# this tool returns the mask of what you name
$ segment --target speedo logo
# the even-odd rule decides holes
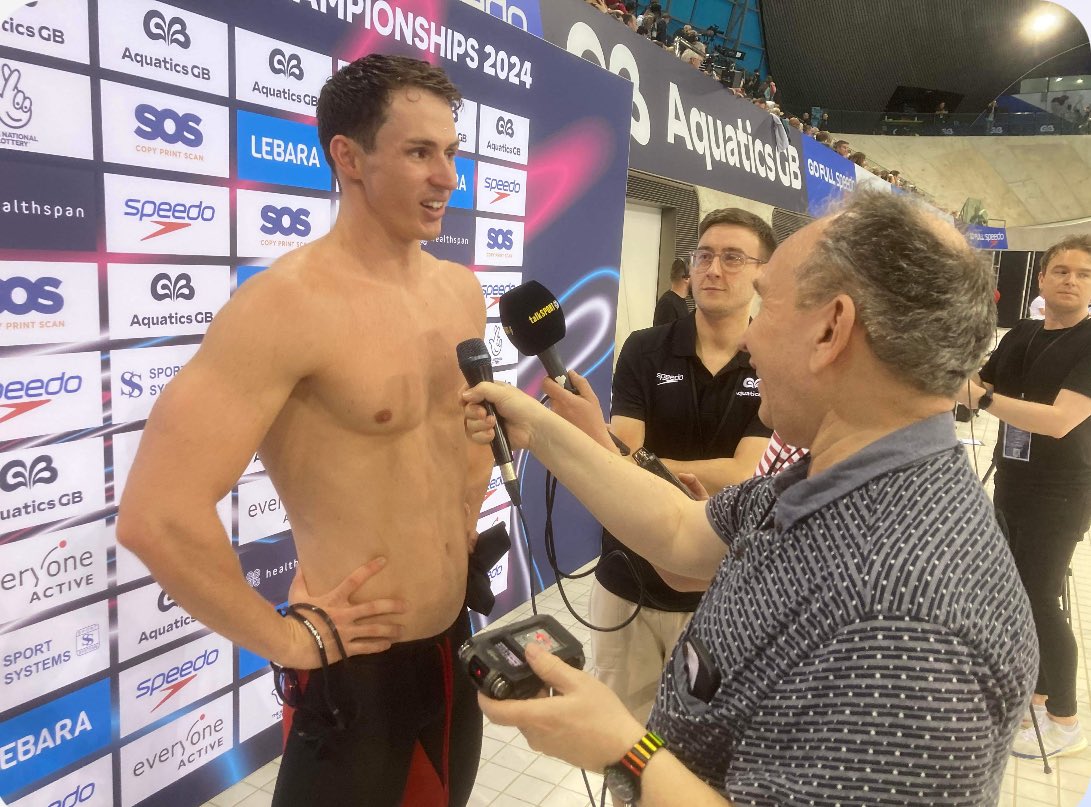
[[[124,201],[124,215],[140,222],[150,221],[156,227],[139,240],[146,241],[186,228],[197,222],[213,222],[216,216],[216,210],[214,206],[201,201],[190,203],[151,199],[129,198]]]
[[[149,711],[154,712],[195,679],[200,671],[213,665],[219,660],[220,652],[218,648],[211,648],[204,651],[196,657],[143,680],[137,684],[137,700],[144,698],[153,698],[163,695]]]
[[[684,374],[673,375],[659,372],[661,373],[656,373],[657,385],[662,385],[681,382],[684,378]]]
[[[514,194],[520,193],[523,187],[521,182],[512,180],[506,180],[493,177],[486,177],[484,181],[484,188],[488,191],[496,194],[489,204],[494,204]]]
[[[45,405],[60,396],[78,394],[83,386],[83,378],[80,374],[62,372],[58,375],[48,378],[34,377],[6,382],[0,381],[0,424]]]

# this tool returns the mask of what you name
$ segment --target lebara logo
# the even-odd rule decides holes
[[[0,69],[0,123],[15,129],[21,129],[30,123],[33,113],[33,101],[19,86],[21,75],[20,70],[8,64],[1,64]]]
[[[268,62],[270,70],[274,75],[280,75],[302,81],[304,74],[301,57],[294,53],[286,53],[277,47],[270,51]]]
[[[166,18],[159,10],[152,9],[144,16],[143,23],[144,32],[149,39],[165,42],[168,46],[176,45],[183,49],[189,49],[191,45],[191,40],[185,21],[179,17]]]
[[[305,124],[239,110],[237,114],[238,147],[237,153],[239,179],[325,190],[330,190],[331,174],[318,140],[317,127]]]
[[[264,205],[261,210],[261,219],[263,223],[260,229],[262,233],[269,235],[296,236],[305,237],[311,234],[311,225],[309,219],[310,211],[304,208],[280,207],[273,205]]]
[[[134,110],[134,116],[137,123],[134,134],[147,141],[159,140],[170,145],[180,144],[193,148],[201,146],[204,139],[200,128],[201,118],[193,113],[180,113],[168,108],[158,108],[150,104],[138,104]]]
[[[150,294],[157,301],[189,301],[194,299],[195,291],[191,276],[187,273],[183,272],[173,276],[165,272],[155,275],[151,281]]]
[[[52,484],[58,480],[58,472],[50,455],[40,455],[28,463],[18,459],[10,461],[0,468],[0,489],[10,493],[23,488],[31,490],[36,486]]]
[[[111,707],[110,682],[107,678],[89,686],[14,717],[0,724],[0,772],[5,792],[18,791],[51,772],[65,767],[107,745],[110,740],[110,713]]]

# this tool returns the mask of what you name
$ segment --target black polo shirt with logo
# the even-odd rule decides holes
[[[769,437],[772,432],[757,419],[760,397],[748,353],[740,352],[713,377],[696,354],[696,314],[691,314],[669,324],[633,332],[622,347],[613,378],[611,415],[638,419],[645,424],[645,447],[659,457],[682,461],[715,459],[733,456],[742,437]],[[606,556],[615,550],[627,555],[644,584],[644,605],[663,611],[693,611],[700,599],[701,592],[679,592],[669,587],[645,559],[625,547],[604,529],[602,556],[595,575],[600,583],[613,594],[636,603],[640,598],[640,585],[621,555]]]

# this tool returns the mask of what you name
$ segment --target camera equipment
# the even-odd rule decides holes
[[[544,685],[526,662],[525,648],[533,642],[577,669],[584,669],[585,657],[582,646],[552,615],[540,614],[503,627],[478,633],[463,643],[459,651],[459,658],[468,674],[480,691],[495,699],[528,699],[537,694]]]

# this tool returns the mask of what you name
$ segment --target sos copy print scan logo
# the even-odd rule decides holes
[[[298,46],[268,38],[242,29],[235,28],[236,97],[241,101],[314,117],[318,96],[331,71],[330,57]]]
[[[88,77],[7,59],[0,59],[0,148],[16,151],[58,155],[86,159],[92,159],[91,88]]]
[[[200,334],[206,332],[214,316],[227,301],[230,294],[230,268],[225,266],[146,264],[108,264],[107,269],[111,339],[121,339]]]
[[[223,96],[228,94],[227,66],[228,62],[227,27],[224,23],[162,3],[146,0],[127,3],[123,13],[116,4],[104,3],[99,5],[98,19],[101,67]]]
[[[237,254],[241,257],[264,257],[273,258],[315,240],[330,230],[330,203],[328,199],[243,190],[237,193]]]
[[[99,336],[98,289],[98,271],[96,265],[90,263],[0,262],[0,341],[7,345],[21,345],[87,341]]]
[[[229,176],[229,110],[225,107],[103,80],[101,84],[102,120],[112,122],[103,128],[104,161],[151,168],[224,177]]]
[[[62,606],[69,602],[106,591],[107,550],[111,543],[110,532],[102,521],[34,536],[0,545],[0,622],[14,619],[26,614]]]
[[[86,0],[50,0],[46,2],[19,4],[0,25],[0,45],[87,64],[89,60],[88,8]]]
[[[101,361],[99,353],[95,352],[0,359],[0,440],[38,436],[102,426],[102,413]]]
[[[3,682],[0,692],[0,714],[49,693],[57,691],[106,669],[110,664],[108,603],[102,601],[42,622],[10,632],[0,637],[4,649],[0,657],[0,678]]]
[[[78,516],[105,509],[105,476],[102,438],[92,438],[47,446],[42,446],[0,454],[0,532],[7,532]]]
[[[228,188],[107,174],[103,177],[105,184],[107,250],[111,252],[198,255],[229,255],[229,193]]]
[[[524,226],[522,222],[477,217],[475,237],[475,264],[485,266],[520,266],[523,262],[523,244]]]
[[[110,355],[112,402],[112,422],[117,424],[147,419],[153,405],[169,381],[174,378],[197,351],[199,345],[179,345],[119,350],[112,351]]]

